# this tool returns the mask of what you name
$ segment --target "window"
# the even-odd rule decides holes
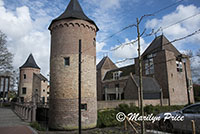
[[[147,59],[143,62],[145,62],[145,74],[148,75],[150,74],[154,74],[154,66],[153,59],[156,55],[156,53],[148,55],[147,54]]]
[[[183,70],[183,66],[181,61],[176,61],[177,68],[177,72],[182,72]]]
[[[87,110],[87,104],[81,104],[81,109],[83,110]]]
[[[38,90],[39,89],[35,89],[36,93]]]
[[[46,93],[49,94],[49,92]]]
[[[115,84],[115,88],[119,88],[119,84]]]
[[[20,97],[21,104],[22,103],[24,103],[24,97]]]
[[[43,89],[43,92],[45,92],[45,89]]]
[[[24,79],[26,79],[26,74],[24,74]]]
[[[188,84],[189,88],[193,88],[192,87],[193,83],[192,85],[192,80],[190,79],[188,79]]]
[[[22,89],[22,94],[26,94],[26,88],[24,86]]]
[[[96,39],[94,37],[93,42],[94,47],[96,47]]]
[[[69,66],[70,64],[70,57],[65,57],[64,60],[64,64],[65,66]]]
[[[45,97],[42,97],[42,102],[44,105],[45,101]]]
[[[113,78],[114,80],[118,80],[120,76],[121,72],[122,71],[117,71],[119,72],[114,72],[113,74]]]

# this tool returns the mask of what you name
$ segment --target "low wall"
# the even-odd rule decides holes
[[[127,105],[133,104],[137,106],[138,106],[138,100],[113,100],[111,101],[97,101],[97,106],[98,110],[100,109],[115,108],[120,104],[129,104]],[[157,100],[145,100],[143,101],[144,105],[151,105],[149,104],[154,105],[161,105],[161,103],[160,99],[155,99]]]

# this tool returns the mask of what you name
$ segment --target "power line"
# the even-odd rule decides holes
[[[161,27],[155,32],[153,28],[152,33],[148,34],[142,38],[144,38],[150,36],[159,32],[160,31],[168,28],[184,21],[192,18],[200,14],[200,13],[196,13],[198,14],[195,14],[191,16],[188,17],[176,22],[177,23],[174,23],[163,28]],[[111,38],[117,34],[129,28],[136,26],[135,24],[132,24],[130,25],[126,27],[125,27],[119,31],[113,34],[101,41],[98,43],[101,43],[110,38]],[[154,14],[156,14],[173,6],[185,0],[181,0],[179,1],[178,1],[168,6],[158,10],[153,13]],[[114,51],[120,48],[121,47],[125,47],[123,46],[133,44],[137,42],[137,40],[133,41],[128,43],[122,44],[119,46],[117,46],[117,47],[110,50],[109,49],[107,53],[110,51]],[[150,14],[142,16],[140,20],[147,16],[151,16],[153,14]],[[94,47],[92,47],[90,48],[89,48],[83,51],[84,52],[92,48]]]
[[[155,14],[154,15],[159,13],[169,8],[178,4],[179,3],[183,2],[185,0],[182,0],[178,1],[174,3],[172,3],[172,4],[165,7],[154,12],[151,14]]]
[[[153,13],[142,16],[141,19],[144,17],[148,16],[152,16],[157,14],[173,6],[177,5],[177,4],[182,2],[183,1],[185,0],[181,0],[179,1],[178,1],[169,5],[154,12]],[[131,24],[118,31],[105,38],[98,43],[101,43],[109,39],[118,34],[127,29],[135,26],[136,28],[136,24]]]
[[[199,13],[193,15],[178,21],[174,23],[163,28],[160,28],[163,30],[175,25],[179,23],[183,22],[196,16],[200,15],[200,11]]]
[[[167,43],[163,44],[163,46],[169,45],[174,42],[175,42],[188,38],[197,34],[200,34],[200,29],[197,30],[192,33],[180,38],[175,39]],[[126,59],[119,61],[116,63],[121,63],[127,61],[127,60],[131,60],[131,58],[126,58]],[[159,47],[157,47],[151,50],[152,51],[157,50]]]
[[[163,28],[161,27],[155,31],[154,32],[154,28],[150,34],[146,34],[143,38],[145,38],[152,35],[157,33],[162,30],[164,30],[177,24],[192,18],[196,16],[200,15],[200,13],[199,13],[192,15],[183,19],[178,21]],[[124,44],[121,45],[116,47],[116,48],[109,50],[112,51],[117,50],[117,49],[126,45],[128,45],[133,44],[137,42],[137,40],[135,40],[135,41]]]

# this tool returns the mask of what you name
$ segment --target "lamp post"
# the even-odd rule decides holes
[[[190,99],[190,95],[189,86],[187,72],[186,64],[187,58],[185,57],[183,58],[182,59],[182,60],[184,64],[185,76],[186,82],[186,86],[188,99],[188,105],[190,105],[191,104]]]

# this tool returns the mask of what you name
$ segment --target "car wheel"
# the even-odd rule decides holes
[[[159,130],[162,131],[166,131],[166,127],[164,122],[163,119],[159,121]]]
[[[164,122],[165,126],[167,132],[173,132],[173,127],[172,122],[171,124],[169,120],[167,120]]]

